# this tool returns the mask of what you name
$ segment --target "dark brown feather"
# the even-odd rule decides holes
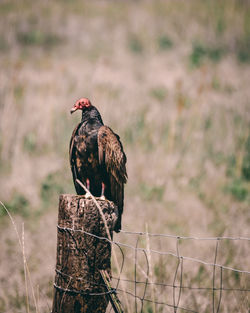
[[[119,211],[119,217],[121,217],[123,211],[124,199],[124,185],[127,181],[126,162],[126,156],[123,150],[123,147],[121,142],[119,136],[114,133],[110,128],[106,126],[101,126],[98,132],[98,145],[99,163],[104,167],[107,174],[109,178],[110,186],[111,197],[113,201],[117,204]],[[119,222],[116,226],[120,227]]]
[[[80,160],[78,151],[77,150],[77,146],[80,144],[77,144],[77,140],[79,142],[78,138],[77,133],[81,125],[81,123],[79,123],[75,128],[73,131],[70,142],[69,149],[69,156],[71,169],[73,177],[73,180],[77,194],[83,194],[85,193],[83,189],[77,184],[76,179],[81,179],[81,177],[79,177],[79,173],[81,172],[81,164],[79,164]]]
[[[93,195],[99,197],[103,191],[106,198],[112,201],[117,205],[119,212],[119,217],[114,230],[118,232],[121,228],[121,216],[123,211],[124,199],[124,185],[127,181],[126,162],[126,158],[120,138],[109,127],[104,126],[99,111],[93,106],[89,106],[87,109],[83,110],[81,123],[77,125],[72,134],[69,150],[70,163],[76,192],[80,195],[85,194],[84,189],[75,181],[78,179],[84,184],[89,186],[88,188]]]

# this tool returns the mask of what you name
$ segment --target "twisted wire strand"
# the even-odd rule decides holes
[[[221,266],[224,270],[228,270],[240,273],[250,274],[250,271],[237,269],[219,264],[208,262],[195,258],[184,256],[178,256],[177,254],[170,252],[163,251],[159,251],[154,249],[149,249],[149,250],[142,248],[141,247],[137,248],[129,244],[122,243],[117,241],[112,241],[105,237],[101,237],[79,229],[79,230],[66,227],[62,227],[58,225],[57,227],[61,230],[68,231],[76,232],[80,232],[97,238],[101,240],[105,240],[113,244],[119,245],[125,247],[135,250],[136,249],[139,251],[143,251],[147,252],[148,251],[161,255],[170,255],[174,257],[184,259],[182,260],[187,260],[199,263],[210,266],[213,266],[221,268]],[[172,238],[177,238],[182,239],[181,237],[176,236]],[[212,240],[222,240],[217,237],[217,238]],[[188,237],[183,237],[186,238]]]
[[[230,236],[214,237],[205,237],[187,236],[180,236],[167,234],[155,233],[143,232],[139,232],[122,230],[120,232],[125,234],[138,235],[144,236],[145,235],[155,237],[163,237],[175,239],[190,240],[206,240],[210,241],[221,240],[239,240],[250,241],[250,237],[240,237],[242,236],[234,237]]]
[[[250,274],[249,271],[237,269],[219,264],[217,264],[217,258],[220,240],[250,240],[246,237],[210,237],[206,238],[177,236],[161,234],[155,234],[144,232],[131,232],[123,231],[123,233],[136,235],[137,238],[135,246],[116,241],[87,232],[81,229],[74,229],[66,227],[57,226],[60,231],[65,231],[70,236],[74,236],[74,233],[80,232],[88,236],[92,236],[100,240],[104,240],[118,247],[121,253],[122,263],[118,277],[112,277],[112,281],[116,281],[116,287],[104,292],[92,292],[79,290],[73,290],[69,288],[63,288],[55,284],[54,285],[55,288],[62,292],[90,296],[105,296],[114,293],[118,293],[122,295],[124,292],[128,295],[134,298],[135,312],[138,310],[137,301],[140,301],[141,305],[140,312],[143,313],[144,304],[145,302],[152,303],[155,305],[165,306],[173,309],[175,313],[179,311],[198,313],[198,312],[190,308],[186,308],[180,305],[181,294],[183,289],[198,290],[206,290],[212,292],[212,311],[217,313],[219,312],[222,300],[222,291],[228,291],[249,292],[250,289],[245,288],[227,288],[223,286],[223,269],[245,274]],[[168,284],[159,282],[149,281],[149,264],[148,255],[149,251],[161,255],[169,255],[177,258],[177,263],[172,284]],[[184,260],[194,261],[208,266],[212,266],[212,287],[200,287],[183,285],[183,266]],[[181,239],[196,240],[212,240],[216,241],[213,263],[203,261],[198,259],[180,255],[179,244]],[[139,238],[144,235],[151,236],[172,238],[176,240],[176,253],[154,250],[156,249],[146,249],[139,247]],[[171,304],[167,302],[157,300],[153,298],[148,298],[147,287],[151,285],[173,288],[173,303]],[[132,249],[134,250],[134,279],[121,278],[125,260],[125,255],[122,247]],[[145,277],[145,281],[137,280],[137,272],[140,267],[138,264],[138,251],[142,252],[146,261],[146,272],[143,271]],[[125,282],[134,284],[134,293],[130,291],[119,288],[119,282]],[[55,269],[57,274],[68,277],[70,281],[74,280],[84,280],[84,277],[76,277],[63,273],[62,269]],[[216,274],[218,267],[220,271],[219,278],[219,287],[216,287],[215,281],[216,279]],[[107,286],[103,283],[99,283],[91,282],[93,285],[104,288]],[[141,296],[138,293],[137,286],[142,285]],[[214,292],[219,292],[217,298]],[[176,283],[178,275],[179,285]]]
[[[198,290],[205,290],[212,291],[213,289],[216,291],[221,291],[219,290],[226,291],[231,291],[246,292],[250,292],[250,289],[236,288],[226,288],[222,287],[218,288],[208,287],[195,287],[191,286],[175,285],[175,288],[183,289]],[[173,284],[168,284],[156,282],[149,282],[146,284],[150,285],[152,284],[157,286],[168,287],[173,287]],[[133,280],[120,278],[120,280],[133,284],[135,283],[135,281]],[[145,282],[143,281],[136,281],[136,285],[137,284],[145,284]],[[117,279],[116,277],[112,277],[112,280],[116,280]]]

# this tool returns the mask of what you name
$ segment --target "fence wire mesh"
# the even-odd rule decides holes
[[[59,231],[67,231],[72,237],[76,232],[110,242],[118,255],[120,269],[114,268],[112,280],[113,288],[111,292],[116,292],[123,303],[124,292],[129,299],[129,308],[124,301],[123,305],[128,312],[175,312],[248,312],[249,302],[250,281],[249,277],[250,271],[246,268],[249,264],[248,257],[250,238],[244,237],[190,237],[144,232],[122,231],[119,236],[120,240],[110,240],[82,230],[58,226]],[[62,271],[56,270],[58,275],[66,275]],[[88,295],[97,296],[101,293],[92,293]],[[74,293],[74,290],[61,290]],[[67,277],[71,280],[81,278]],[[112,311],[111,306],[108,311]]]

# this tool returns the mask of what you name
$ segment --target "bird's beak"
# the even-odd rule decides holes
[[[70,111],[71,114],[75,112],[75,111],[79,109],[79,107],[76,106],[72,107],[72,109]]]

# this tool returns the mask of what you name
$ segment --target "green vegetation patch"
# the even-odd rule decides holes
[[[144,306],[143,313],[154,313],[154,309],[152,305],[150,303],[146,302],[146,304]]]
[[[249,42],[245,44],[240,44],[240,45],[237,52],[237,56],[238,60],[242,63],[250,63],[250,39]]]
[[[129,38],[128,43],[130,51],[136,54],[142,54],[144,50],[144,48],[143,43],[141,39],[138,35],[134,34],[132,35],[130,35]]]
[[[58,195],[62,193],[64,193],[64,183],[60,173],[59,172],[56,172],[48,174],[41,184],[40,195],[42,201],[44,206],[47,206],[53,202],[57,201],[58,199]]]
[[[246,200],[248,195],[249,195],[248,189],[245,183],[242,179],[238,178],[234,178],[225,188],[225,191],[231,193],[234,198],[239,201],[244,201]]]
[[[156,99],[157,101],[162,102],[166,99],[167,95],[167,89],[165,87],[161,86],[157,86],[155,87],[150,90],[150,94],[152,98]]]
[[[52,47],[61,43],[62,43],[62,38],[60,37],[56,34],[48,32],[44,32],[39,30],[30,30],[26,31],[21,31],[16,34],[18,43],[24,46],[43,46],[47,48]]]
[[[245,147],[245,151],[243,160],[242,169],[242,175],[245,180],[250,181],[250,136],[249,136],[246,143]]]
[[[198,67],[202,65],[206,59],[215,62],[219,62],[224,54],[224,49],[218,46],[217,47],[209,46],[199,42],[194,42],[192,46],[192,51],[189,58],[190,60],[191,65],[195,67]]]
[[[36,135],[32,132],[28,133],[23,139],[23,149],[28,152],[30,153],[34,153],[36,151],[37,147],[37,139]]]
[[[226,174],[230,180],[228,184],[224,187],[224,191],[231,194],[236,200],[241,201],[250,201],[250,187],[249,183],[250,179],[250,137],[249,135],[244,145],[243,158],[242,162],[240,162],[242,156],[238,155],[231,155],[227,160],[227,169]]]
[[[165,50],[171,49],[173,46],[173,41],[166,35],[162,35],[157,38],[157,42],[159,49],[164,51]]]
[[[18,214],[22,216],[27,217],[29,214],[30,209],[30,205],[29,200],[22,194],[17,192],[13,194],[12,198],[9,202],[5,202],[5,205],[11,214]],[[0,216],[4,216],[8,214],[7,213],[5,209],[1,206],[0,212]]]
[[[160,202],[162,201],[165,189],[164,186],[160,185],[149,185],[145,183],[141,183],[139,187],[140,189],[140,193],[145,200],[148,201],[153,201],[155,200]]]

